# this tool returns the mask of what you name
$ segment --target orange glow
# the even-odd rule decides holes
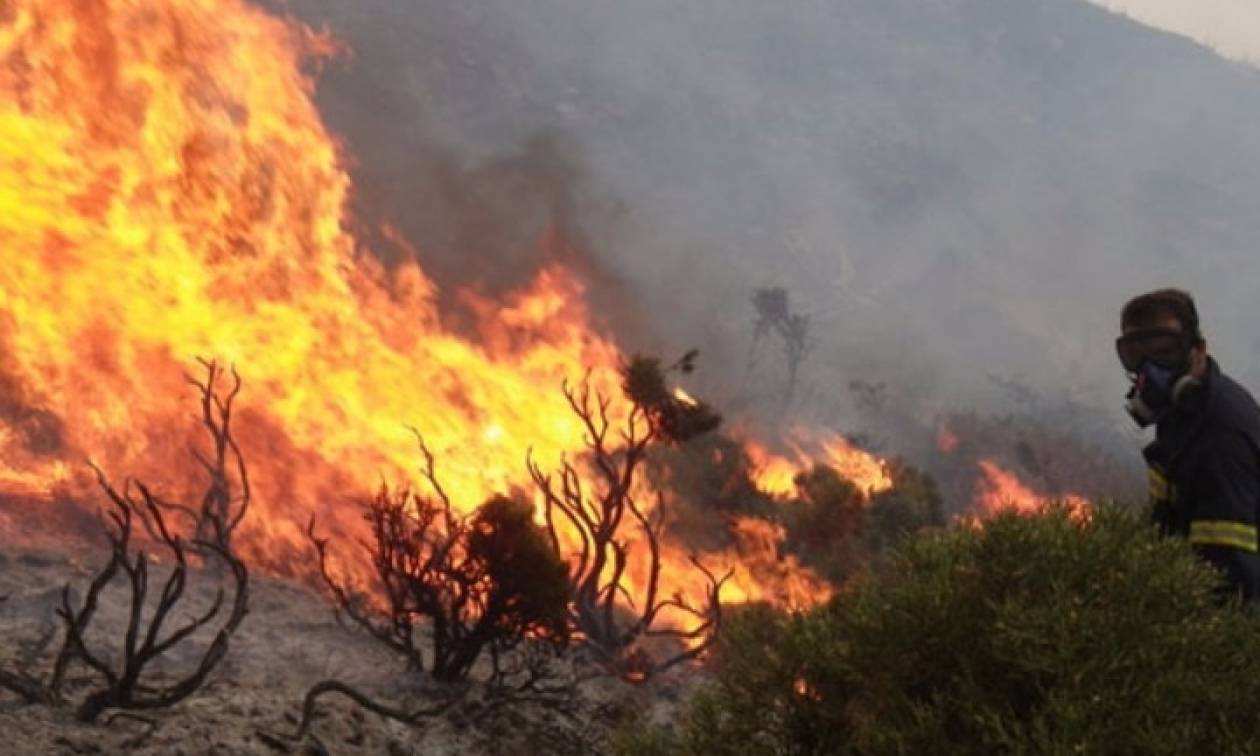
[[[938,426],[936,437],[936,445],[939,451],[948,454],[954,452],[960,444],[960,438],[945,425]]]
[[[842,436],[831,434],[823,435],[804,428],[794,428],[790,435],[791,458],[769,452],[759,444],[749,441],[747,449],[754,468],[754,481],[761,491],[776,497],[787,497],[796,493],[795,477],[816,464],[828,464],[869,496],[892,488],[893,483],[885,461],[855,446]]]
[[[619,349],[589,327],[582,283],[562,268],[543,268],[529,287],[483,308],[476,342],[444,329],[435,305],[436,287],[414,260],[386,270],[347,233],[345,211],[350,185],[337,148],[311,101],[313,86],[302,61],[330,50],[330,42],[238,0],[169,0],[142,2],[8,2],[0,32],[0,143],[0,341],[0,376],[20,410],[0,437],[0,488],[31,492],[66,489],[82,497],[93,490],[81,463],[89,456],[115,475],[134,473],[169,489],[190,478],[186,447],[200,440],[190,416],[195,393],[181,378],[197,355],[236,364],[246,381],[234,427],[256,478],[258,507],[243,537],[250,559],[280,573],[308,557],[300,525],[307,507],[342,531],[358,528],[358,514],[346,498],[385,479],[410,478],[419,458],[406,426],[417,427],[440,459],[439,475],[460,505],[468,508],[522,480],[526,448],[544,461],[581,447],[582,432],[558,388],[590,366],[596,387],[615,394]],[[39,448],[23,419],[40,411],[63,419],[53,448]]]
[[[817,703],[822,700],[821,694],[803,677],[799,677],[794,680],[793,687],[794,693],[800,697],[809,699]]]
[[[833,436],[819,442],[821,449],[820,460],[836,469],[844,477],[856,484],[859,489],[870,495],[891,489],[893,484],[887,467],[884,461],[853,445],[843,437]]]
[[[559,391],[562,379],[578,380],[589,367],[595,388],[619,397],[619,347],[590,326],[582,281],[564,267],[544,266],[530,285],[493,302],[467,291],[458,298],[477,315],[476,338],[444,328],[436,286],[414,258],[387,269],[350,234],[346,207],[351,188],[339,145],[319,118],[305,64],[329,54],[336,43],[237,0],[10,0],[0,3],[0,221],[0,390],[0,493],[33,510],[54,496],[91,502],[97,494],[84,462],[90,457],[112,476],[136,475],[168,498],[187,497],[196,469],[186,450],[202,441],[191,411],[197,392],[182,379],[198,356],[236,365],[245,381],[233,427],[250,466],[255,502],[238,541],[250,561],[273,574],[302,574],[312,562],[303,528],[310,515],[349,545],[364,526],[350,499],[385,481],[413,479],[419,459],[409,426],[417,429],[438,458],[438,475],[457,506],[470,510],[494,493],[524,486],[526,450],[547,468],[582,451],[585,431]],[[716,572],[737,569],[727,600],[807,601],[827,594],[825,585],[797,564],[776,559],[774,539],[750,537],[739,552],[701,557]],[[794,443],[795,462],[775,461],[771,493],[785,494],[791,475],[815,458],[833,464],[869,492],[891,485],[879,460],[838,438],[804,438]],[[662,593],[701,602],[703,585],[680,543],[663,542]],[[631,581],[646,579],[632,564]]]
[[[775,497],[784,498],[794,495],[796,491],[795,476],[802,471],[798,464],[782,456],[770,453],[761,444],[751,441],[746,443],[746,449],[754,469],[754,481],[760,491]]]
[[[811,570],[799,563],[794,555],[781,555],[779,547],[786,537],[782,526],[764,520],[748,517],[739,517],[731,524],[736,540],[735,559],[726,566],[735,570],[732,581],[731,602],[767,601],[777,605],[798,608],[808,607],[827,600],[832,594],[831,587]]]
[[[1083,516],[1089,511],[1089,502],[1082,497],[1070,494],[1054,496],[1045,496],[1035,493],[1013,473],[1003,468],[991,460],[981,460],[978,464],[982,473],[977,483],[975,508],[981,516],[994,513],[1004,509],[1014,509],[1021,512],[1035,512],[1053,503],[1061,504],[1070,510]]]

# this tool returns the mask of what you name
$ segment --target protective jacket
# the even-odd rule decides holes
[[[1260,500],[1260,408],[1248,391],[1223,373],[1211,357],[1203,384],[1157,423],[1156,439],[1142,451],[1147,463],[1154,520],[1164,534],[1186,537],[1201,556],[1221,569],[1231,585],[1248,600],[1260,599],[1260,546],[1257,529]]]

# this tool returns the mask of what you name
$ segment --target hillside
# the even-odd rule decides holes
[[[355,53],[327,67],[319,93],[324,113],[356,159],[362,207],[397,220],[441,274],[461,281],[484,276],[504,253],[521,255],[542,222],[560,212],[591,235],[601,260],[632,282],[676,342],[726,342],[737,356],[747,338],[747,290],[769,280],[796,290],[827,327],[823,360],[842,371],[877,365],[902,374],[944,371],[953,397],[974,383],[977,362],[1059,386],[1065,369],[1081,398],[1114,406],[1113,364],[1104,340],[1119,300],[1145,286],[1177,282],[1199,292],[1214,342],[1237,373],[1255,369],[1250,298],[1260,276],[1251,248],[1260,226],[1248,200],[1260,190],[1260,73],[1078,0],[861,0],[794,4],[790,12],[759,2],[637,3],[481,0],[467,3],[301,0],[293,5],[302,18],[330,25]]]

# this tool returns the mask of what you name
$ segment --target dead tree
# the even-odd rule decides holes
[[[542,684],[549,679],[535,662],[539,648],[561,649],[568,641],[567,613],[568,591],[565,566],[542,531],[532,521],[531,506],[503,497],[493,497],[469,517],[458,514],[436,474],[434,456],[421,440],[422,474],[433,494],[426,496],[406,488],[392,491],[384,485],[363,509],[372,536],[364,544],[375,579],[375,595],[356,594],[334,575],[329,561],[328,540],[315,535],[313,518],[307,531],[318,556],[321,574],[339,612],[405,659],[409,670],[426,673],[436,681],[448,685],[468,680],[476,661],[488,655],[491,666],[483,682],[499,699],[546,693]],[[305,735],[318,698],[331,692],[346,696],[375,713],[411,724],[444,711],[450,702],[411,711],[379,703],[341,681],[326,679],[309,690],[297,736]]]
[[[244,504],[228,520],[220,519],[221,510],[203,507],[192,536],[186,539],[168,526],[165,511],[196,512],[193,508],[161,500],[143,483],[129,479],[119,492],[100,469],[93,466],[101,489],[109,500],[105,528],[110,547],[110,560],[94,575],[81,602],[72,601],[69,583],[63,588],[58,615],[62,623],[63,643],[45,680],[25,673],[0,670],[0,684],[32,703],[62,706],[68,703],[65,691],[69,671],[75,664],[87,667],[94,684],[75,710],[81,721],[93,722],[107,709],[141,711],[165,708],[180,702],[199,689],[227,653],[229,642],[248,612],[249,578],[247,567],[231,548],[231,533],[244,516]],[[207,609],[176,624],[171,616],[184,602],[190,574],[190,551],[226,566],[231,585],[232,599],[227,603],[221,586]],[[129,593],[126,629],[103,649],[86,639],[105,590],[121,576]],[[230,433],[230,404],[240,382],[226,400],[219,401],[213,387],[218,368],[204,361],[211,378],[202,385],[204,405],[218,409],[204,413],[217,448],[230,450],[243,477],[245,462]],[[214,637],[193,667],[170,681],[151,674],[151,663],[202,630],[214,627]],[[232,499],[223,470],[227,453],[219,452],[216,465],[198,455],[210,478],[203,503]],[[169,570],[154,601],[150,589],[151,560],[145,548],[156,548],[166,554]],[[137,518],[152,538],[149,544],[134,537]],[[248,503],[248,493],[235,501]]]
[[[527,470],[544,499],[547,529],[557,552],[575,537],[579,546],[568,567],[571,588],[570,621],[580,632],[582,640],[606,666],[627,679],[640,680],[701,654],[713,640],[721,618],[720,591],[730,574],[718,578],[693,556],[691,562],[707,579],[704,600],[695,605],[678,594],[665,599],[660,595],[661,543],[666,514],[663,496],[658,492],[650,512],[639,499],[636,489],[644,463],[653,444],[682,442],[716,427],[721,419],[701,403],[677,398],[667,390],[659,363],[654,359],[637,357],[623,369],[623,387],[630,409],[617,427],[610,415],[612,400],[593,391],[587,379],[575,388],[566,383],[563,388],[569,406],[586,430],[586,464],[580,466],[563,459],[556,474],[546,472],[530,457]],[[671,636],[687,647],[664,659],[654,661],[639,644],[641,638]],[[633,560],[646,560],[647,579],[640,595],[631,596],[623,581]],[[666,609],[695,620],[692,629],[662,628],[658,620]]]
[[[754,358],[758,347],[771,333],[778,336],[783,345],[787,376],[784,392],[784,406],[790,404],[797,387],[800,368],[815,346],[810,334],[810,319],[808,315],[791,312],[788,291],[781,287],[757,288],[753,293],[752,301],[757,314],[749,357],[750,366]]]

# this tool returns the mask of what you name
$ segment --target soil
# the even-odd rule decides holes
[[[308,587],[252,575],[250,613],[232,640],[228,654],[201,689],[172,708],[121,715],[110,709],[93,725],[74,719],[74,705],[100,684],[84,666],[74,667],[67,686],[68,707],[31,704],[0,688],[0,752],[13,755],[134,753],[167,756],[272,754],[426,754],[584,754],[605,752],[610,732],[630,717],[666,718],[696,677],[687,670],[637,687],[605,676],[583,683],[569,710],[519,703],[486,711],[481,692],[474,686],[458,705],[416,727],[376,716],[337,696],[322,697],[309,736],[294,740],[304,694],[317,681],[335,677],[390,705],[411,709],[431,705],[443,693],[421,675],[407,672],[403,661],[361,630],[339,622],[326,599]],[[18,548],[0,541],[0,606],[0,667],[46,678],[62,639],[60,619],[54,614],[67,584],[75,607],[96,571],[106,562],[105,550],[75,542]],[[117,659],[127,619],[128,596],[118,578],[105,592],[87,644],[104,658]],[[154,682],[176,679],[196,664],[214,632],[201,630],[156,661]],[[170,617],[173,628],[211,602],[219,574],[190,571],[187,602]],[[166,571],[158,565],[150,577],[150,594],[157,594]]]

